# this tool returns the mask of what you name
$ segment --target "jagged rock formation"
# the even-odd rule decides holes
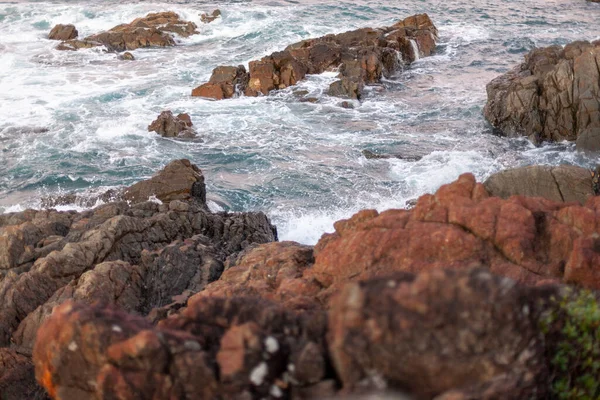
[[[197,26],[192,22],[181,20],[178,14],[171,12],[162,12],[160,13],[150,13],[145,17],[136,19],[128,24],[121,24],[107,31],[88,36],[81,40],[72,39],[63,41],[57,48],[59,50],[77,50],[81,48],[88,48],[100,46],[105,46],[109,52],[122,52],[128,50],[133,50],[143,47],[163,47],[176,45],[172,35],[173,33],[183,37],[187,37],[196,33]]]
[[[577,41],[563,47],[557,46],[535,49],[525,56],[525,62],[487,84],[488,100],[484,110],[485,116],[489,122],[507,136],[526,136],[535,144],[545,141],[577,140],[577,148],[584,150],[600,150],[600,67],[600,41],[593,42]]]
[[[192,95],[220,100],[233,97],[237,92],[249,96],[267,95],[272,90],[281,89],[294,85],[308,74],[318,74],[326,71],[339,69],[341,78],[330,86],[330,95],[354,98],[361,98],[363,85],[379,82],[382,76],[389,76],[403,64],[408,64],[418,58],[429,55],[433,52],[437,38],[437,30],[427,14],[419,14],[405,19],[392,26],[378,29],[365,28],[336,35],[329,35],[319,38],[306,40],[290,45],[283,51],[274,53],[259,60],[250,62],[248,73],[244,66],[223,66],[215,68],[209,81],[193,90]]]
[[[164,137],[190,138],[194,138],[196,135],[190,116],[185,113],[181,113],[176,116],[169,110],[162,112],[148,127],[148,131],[152,131]]]
[[[212,214],[205,209],[202,173],[187,161],[178,160],[145,186],[159,188],[180,175],[188,191],[170,188],[176,197],[163,204],[114,202],[86,213],[34,211],[0,216],[0,238],[10,245],[0,258],[7,273],[0,282],[4,302],[0,306],[1,338],[11,361],[0,383],[22,394],[31,389],[31,370],[27,354],[32,351],[38,380],[54,399],[119,398],[182,398],[198,396],[214,399],[320,399],[384,389],[426,399],[548,398],[554,365],[547,358],[564,338],[556,299],[564,295],[560,282],[600,290],[598,233],[599,197],[589,197],[584,205],[516,195],[506,199],[494,197],[468,173],[431,195],[423,195],[412,210],[364,211],[335,224],[335,233],[324,235],[315,247],[278,241],[264,214]],[[556,325],[548,337],[540,329],[540,319],[551,314]]]
[[[255,244],[276,240],[276,231],[263,213],[210,213],[205,203],[204,177],[199,169],[187,160],[175,160],[150,180],[140,182],[127,189],[122,196],[130,201],[113,202],[86,212],[33,211],[0,215],[0,292],[4,301],[0,305],[0,348],[13,345],[23,354],[30,354],[40,325],[51,315],[53,308],[68,300],[86,303],[100,302],[117,305],[130,312],[143,316],[153,312],[167,316],[168,310],[162,308],[174,301],[173,297],[193,294],[220,277],[227,257]],[[17,367],[8,364],[7,371],[0,371],[0,389],[6,379],[23,397],[28,386]],[[163,200],[162,204],[147,201],[150,196]]]

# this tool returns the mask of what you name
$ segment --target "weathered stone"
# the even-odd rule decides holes
[[[283,51],[274,53],[259,60],[249,62],[249,74],[237,72],[240,67],[220,67],[214,70],[210,81],[193,90],[192,95],[205,97],[219,100],[233,97],[236,92],[233,88],[237,87],[247,96],[267,95],[272,90],[282,89],[296,84],[308,74],[318,74],[339,68],[341,80],[332,85],[331,94],[354,98],[358,98],[363,85],[379,82],[383,75],[388,76],[401,66],[400,59],[408,64],[420,56],[427,56],[433,51],[438,31],[425,13],[402,20],[395,27],[378,29],[364,28],[335,35],[327,35],[319,38],[306,40],[290,45]],[[227,78],[222,79],[221,69],[228,71]],[[390,36],[388,32],[396,30],[396,36]],[[414,48],[421,54],[414,54]]]
[[[363,81],[356,79],[343,78],[332,83],[329,88],[328,94],[332,96],[340,97],[344,97],[354,99],[360,99],[362,96],[362,92],[364,88]]]
[[[82,40],[66,40],[57,47],[58,50],[76,50],[80,48],[86,48],[100,46],[105,46],[108,51],[120,52],[145,47],[163,47],[175,45],[172,33],[185,37],[195,34],[197,26],[192,22],[182,20],[175,12],[150,13],[145,17],[136,19],[128,24],[121,24],[107,31],[88,36]]]
[[[327,377],[327,364],[324,341],[325,331],[325,319],[323,314],[298,316],[266,301],[241,297],[233,299],[209,298],[204,302],[190,306],[178,316],[163,321],[158,328],[153,328],[143,320],[103,306],[85,306],[68,302],[57,308],[40,330],[34,351],[37,378],[53,397],[63,399],[91,397],[133,399],[142,395],[146,398],[187,398],[199,395],[203,398],[239,398],[246,393],[253,398],[263,397],[273,399],[285,396],[292,386],[311,386]]]
[[[218,280],[210,284],[203,290],[189,300],[189,304],[201,302],[208,297],[256,296],[281,303],[289,310],[308,310],[321,308],[321,304],[315,298],[322,288],[312,279],[300,279],[304,271],[311,267],[314,261],[312,247],[292,242],[269,243],[248,249],[236,256],[235,260],[228,260],[225,271]]]
[[[211,77],[208,83],[206,83],[196,88],[192,92],[192,96],[204,97],[219,100],[232,97],[237,93],[243,93],[246,89],[248,84],[249,76],[244,66],[241,65],[237,67],[218,67],[214,69]]]
[[[11,349],[5,348],[0,348],[0,393],[3,400],[21,400],[25,399],[34,400],[46,400],[47,396],[43,389],[37,384],[34,375],[34,367],[29,357],[24,356]]]
[[[541,197],[557,202],[578,202],[583,205],[589,197],[595,195],[593,175],[590,170],[574,166],[563,165],[558,167],[544,166],[531,166],[504,170],[489,177],[484,184],[490,195],[505,198],[515,195]]]
[[[563,48],[557,46],[535,49],[525,56],[525,62],[487,84],[488,101],[484,110],[485,116],[490,123],[504,134],[510,136],[527,136],[536,144],[543,141],[575,140],[585,132],[588,137],[581,140],[579,147],[585,149],[588,142],[594,148],[593,141],[589,135],[600,127],[600,73],[597,68],[600,58],[600,43],[579,41],[568,44]]]
[[[538,290],[517,285],[511,280],[493,276],[487,270],[477,269],[468,271],[434,270],[417,275],[401,274],[349,285],[332,301],[329,314],[328,344],[333,363],[346,391],[363,386],[384,386],[405,391],[419,398],[430,399],[450,390],[469,389],[494,382],[499,379],[509,380],[510,384],[486,398],[545,398],[548,385],[548,367],[545,363],[544,343],[539,333],[539,318],[544,307],[540,305],[554,293],[546,288]],[[475,398],[484,398],[481,391]],[[449,395],[442,399],[454,399]]]
[[[158,174],[148,180],[142,181],[129,187],[124,193],[124,199],[134,202],[147,201],[152,195],[163,202],[169,202],[173,200],[190,200],[195,199],[205,206],[206,196],[204,180],[201,170],[187,160],[177,160],[171,162]]]
[[[48,36],[49,39],[54,40],[59,40],[64,41],[74,39],[78,36],[78,32],[74,25],[70,24],[65,25],[61,24],[57,24],[59,25],[54,26]]]
[[[190,116],[184,113],[174,116],[171,111],[167,110],[162,112],[148,127],[148,131],[153,131],[162,136],[165,137],[192,138],[196,136]]]

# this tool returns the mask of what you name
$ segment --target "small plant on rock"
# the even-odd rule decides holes
[[[541,321],[542,330],[546,337],[547,347],[553,372],[552,383],[552,391],[557,398],[563,400],[600,400],[600,307],[596,298],[592,292],[584,290],[576,292],[570,290],[559,299],[554,299],[556,307],[552,311],[545,314]]]

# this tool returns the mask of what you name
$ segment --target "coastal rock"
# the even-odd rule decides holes
[[[194,138],[196,135],[190,116],[185,113],[181,113],[176,116],[174,116],[172,112],[167,110],[162,112],[148,127],[148,131],[153,131],[164,137],[190,138]]]
[[[276,231],[263,213],[209,213],[204,202],[205,191],[203,178],[199,169],[187,160],[176,160],[151,180],[133,185],[125,195],[133,199],[146,200],[151,194],[170,202],[161,206],[150,201],[129,205],[125,202],[111,203],[86,212],[28,211],[11,215],[3,215],[0,219],[0,236],[5,242],[1,259],[8,272],[0,281],[0,293],[4,300],[0,307],[0,344],[5,345],[11,341],[17,341],[22,345],[30,345],[35,335],[36,328],[54,306],[68,298],[83,299],[106,298],[140,314],[169,302],[177,290],[190,291],[189,296],[217,277],[222,270],[221,264],[227,257],[257,243],[264,243],[276,240]],[[109,264],[98,266],[100,263],[119,260],[126,264]],[[92,287],[104,287],[105,298]],[[130,282],[127,290],[121,287],[122,281]],[[138,290],[141,281],[145,290],[140,294]],[[161,182],[165,182],[167,190],[161,190]],[[36,310],[47,302],[46,306]]]
[[[197,26],[192,22],[181,20],[178,14],[171,12],[162,12],[160,13],[150,13],[145,17],[136,19],[128,24],[121,24],[107,31],[88,36],[82,40],[66,40],[57,47],[58,50],[74,50],[99,46],[105,46],[108,51],[117,52],[121,52],[146,47],[163,47],[176,45],[172,35],[173,33],[183,37],[187,37],[196,33]]]
[[[136,183],[124,191],[124,199],[133,202],[147,201],[152,196],[163,202],[167,203],[174,200],[190,200],[194,199],[204,206],[206,202],[206,195],[203,175],[199,168],[193,164],[188,160],[177,160],[171,162],[156,175],[150,179]]]
[[[442,186],[435,195],[422,195],[413,210],[390,210],[379,213],[374,210],[362,210],[350,219],[336,222],[334,234],[324,234],[315,247],[315,265],[304,273],[303,278],[315,278],[324,289],[318,296],[323,299],[345,283],[399,271],[418,272],[439,268],[456,269],[485,266],[493,273],[511,278],[523,283],[532,285],[550,281],[562,281],[600,290],[600,274],[593,266],[599,256],[594,245],[598,232],[596,224],[599,197],[590,197],[583,206],[573,203],[556,202],[538,197],[513,196],[507,199],[491,197],[483,185],[475,182],[473,175],[465,174],[452,184]]]
[[[460,399],[465,397],[444,396],[445,392],[475,391],[469,399],[526,398],[546,398],[548,369],[544,362],[544,343],[539,333],[539,318],[553,291],[515,285],[514,281],[498,277],[481,268],[469,271],[433,270],[414,275],[398,274],[348,285],[332,301],[329,313],[328,344],[332,361],[346,391],[352,391],[360,387],[384,385],[388,388],[402,390],[420,399]]]
[[[33,364],[29,358],[20,354],[13,350],[6,348],[0,348],[0,391],[3,400],[21,400],[25,399],[36,400],[44,400],[49,399],[44,391],[37,383],[34,376],[34,369]]]
[[[64,41],[74,39],[78,36],[78,32],[74,25],[70,24],[65,25],[61,24],[57,24],[59,25],[54,26],[50,33],[49,32],[48,38],[52,40],[59,40]]]
[[[212,22],[221,16],[221,11],[218,9],[214,9],[211,14],[206,13],[202,13],[200,17],[201,17],[201,22],[205,23],[209,23]]]
[[[426,13],[407,18],[392,27],[385,27],[380,29],[364,28],[335,35],[327,35],[319,38],[306,40],[290,45],[284,50],[250,62],[248,74],[239,67],[219,67],[215,69],[209,81],[193,90],[192,95],[212,98],[218,100],[232,97],[237,93],[243,93],[247,96],[267,95],[272,90],[282,89],[296,84],[308,74],[319,74],[329,70],[339,70],[340,81],[333,84],[330,90],[331,95],[353,98],[360,98],[363,86],[379,82],[383,76],[388,76],[401,66],[399,59],[408,64],[418,58],[430,55],[434,49],[437,38],[437,30]]]
[[[237,67],[231,67],[223,66],[215,68],[213,71],[209,82],[197,88],[192,91],[192,96],[211,98],[217,100],[233,97],[237,91],[243,92],[247,86],[249,77],[244,66],[241,65]]]
[[[204,398],[279,398],[285,396],[291,385],[307,386],[323,380],[327,373],[324,339],[326,326],[324,315],[298,316],[264,300],[239,297],[230,299],[211,298],[189,307],[178,316],[163,321],[158,328],[153,328],[148,322],[109,307],[80,305],[68,302],[59,307],[39,331],[34,353],[37,378],[54,398],[66,399],[87,397],[133,399],[143,394],[144,398],[188,398],[195,395]]]
[[[525,56],[525,62],[503,75],[491,81],[487,86],[488,100],[484,110],[485,117],[493,126],[508,136],[526,136],[535,144],[545,141],[574,141],[585,132],[585,137],[579,141],[578,149],[593,150],[600,146],[596,141],[597,135],[593,132],[600,127],[600,73],[597,66],[600,59],[600,42],[577,41],[569,44],[564,47],[556,46],[535,49]]]
[[[587,169],[574,166],[562,165],[557,167],[545,166],[531,166],[505,170],[492,175],[484,183],[485,188],[491,195],[506,198],[515,195],[541,197],[557,202],[578,202],[583,205],[589,197],[596,195],[593,173]]]
[[[304,272],[311,267],[314,262],[312,246],[303,245],[293,242],[276,242],[256,246],[248,249],[236,256],[235,260],[229,259],[226,264],[226,269],[218,280],[210,284],[202,291],[190,298],[189,304],[203,301],[208,297],[224,297],[247,296],[261,297],[282,304],[289,310],[310,310],[323,308],[316,298],[321,289],[316,281],[308,279],[301,279]]]

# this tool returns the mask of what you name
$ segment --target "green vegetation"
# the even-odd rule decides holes
[[[600,400],[600,307],[594,295],[588,291],[580,291],[575,293],[569,292],[560,299],[556,300],[558,308],[554,312],[548,313],[542,318],[541,324],[550,348],[553,371],[552,390],[557,398],[563,400]]]

